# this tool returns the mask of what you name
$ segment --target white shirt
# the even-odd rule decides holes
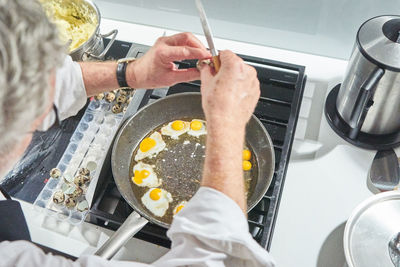
[[[79,267],[133,267],[148,266],[161,267],[184,266],[210,266],[214,267],[231,266],[239,267],[244,266],[275,266],[272,258],[267,251],[260,246],[252,237],[249,232],[247,219],[238,205],[231,199],[219,191],[206,187],[201,187],[198,191],[182,210],[175,216],[167,235],[171,240],[171,250],[157,261],[150,265],[134,262],[108,261],[96,256],[83,256],[74,262],[59,256],[47,255],[40,249],[27,241],[5,242],[0,243],[0,267],[24,267],[28,266],[33,267]],[[79,65],[67,57],[64,65],[57,73],[55,103],[59,111],[60,120],[75,114],[86,104],[86,92],[83,84],[82,75]]]

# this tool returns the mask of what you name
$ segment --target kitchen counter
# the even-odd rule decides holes
[[[347,61],[233,41],[216,38],[215,43],[218,49],[230,49],[237,53],[276,60],[306,66],[307,81],[288,170],[271,245],[271,253],[280,267],[303,266],[343,266],[344,262],[342,247],[342,239],[344,224],[353,209],[363,200],[372,194],[366,186],[366,176],[375,152],[358,149],[347,144],[330,129],[323,115],[323,106],[326,95],[333,86],[340,82],[346,69]],[[21,202],[27,219],[33,241],[75,256],[92,253],[111,235],[111,231],[84,222],[80,227],[73,227],[45,217],[42,210],[35,208],[30,204]],[[116,39],[148,45],[152,45],[156,39],[164,34],[169,35],[176,33],[170,30],[121,22],[102,18],[101,32],[105,33],[115,28],[120,31]],[[167,252],[165,248],[133,238],[114,258],[144,262],[151,262]],[[206,44],[203,36],[198,37]]]

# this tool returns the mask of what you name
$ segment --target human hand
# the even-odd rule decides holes
[[[242,59],[230,51],[221,51],[219,56],[221,63],[221,67],[218,73],[214,75],[213,70],[207,65],[201,65],[201,83],[202,103],[207,122],[208,127],[215,125],[219,127],[226,124],[231,127],[237,127],[233,129],[244,129],[245,125],[253,112],[260,95],[260,87],[256,71],[254,68],[244,63]]]
[[[230,51],[222,51],[219,56],[221,63],[221,67],[216,75],[209,65],[200,64],[201,82],[202,103],[207,122],[207,133],[205,162],[203,172],[203,176],[201,185],[213,188],[223,193],[235,201],[246,215],[247,210],[244,189],[244,184],[242,164],[242,158],[243,144],[245,136],[245,126],[251,115],[254,109],[260,94],[259,83],[256,72],[254,68],[245,64],[240,58]]]
[[[166,37],[160,37],[156,42],[144,56],[133,62],[128,65],[126,74],[128,85],[134,88],[157,88],[166,86],[170,86],[177,83],[195,80],[200,78],[200,73],[196,68],[184,69],[178,70],[173,62],[188,59],[202,59],[211,57],[211,55],[198,39],[192,33],[182,33]]]

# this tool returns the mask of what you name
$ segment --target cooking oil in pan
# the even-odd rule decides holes
[[[144,163],[155,166],[154,170],[158,178],[161,178],[162,183],[159,187],[171,193],[173,200],[170,204],[168,209],[163,217],[157,217],[159,220],[169,224],[172,222],[174,208],[182,201],[189,201],[199,188],[202,175],[202,171],[205,157],[205,153],[206,135],[195,137],[186,133],[173,140],[171,137],[163,135],[163,139],[166,144],[166,148],[153,158],[146,158],[140,161]],[[257,166],[255,157],[251,157],[252,169],[244,172],[246,194],[250,197],[256,183],[257,171]],[[131,183],[134,194],[139,200],[150,188],[136,186],[135,184]],[[138,150],[138,146],[134,151],[131,161],[130,172],[130,177],[133,177],[133,166],[137,164],[134,158]],[[167,124],[164,124],[148,134],[146,138],[156,131],[160,132],[161,128]],[[141,202],[139,201],[143,207],[147,210]],[[185,121],[192,121],[186,118]],[[247,145],[250,150],[252,149]]]

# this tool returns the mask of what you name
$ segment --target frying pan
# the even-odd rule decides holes
[[[181,93],[168,96],[146,106],[140,110],[133,116],[126,121],[120,128],[115,140],[112,151],[111,163],[113,176],[116,184],[122,196],[126,201],[134,210],[124,223],[114,234],[96,253],[96,255],[109,259],[136,233],[149,221],[162,227],[169,228],[170,225],[160,220],[145,209],[143,207],[140,202],[140,197],[135,196],[131,186],[130,171],[129,171],[132,155],[142,139],[157,127],[173,120],[185,118],[204,118],[201,102],[201,93]],[[256,156],[258,172],[257,179],[247,202],[249,211],[260,201],[265,194],[271,182],[273,176],[275,161],[272,141],[268,133],[258,119],[253,115],[250,119],[246,127],[246,141],[253,151],[253,155]]]

